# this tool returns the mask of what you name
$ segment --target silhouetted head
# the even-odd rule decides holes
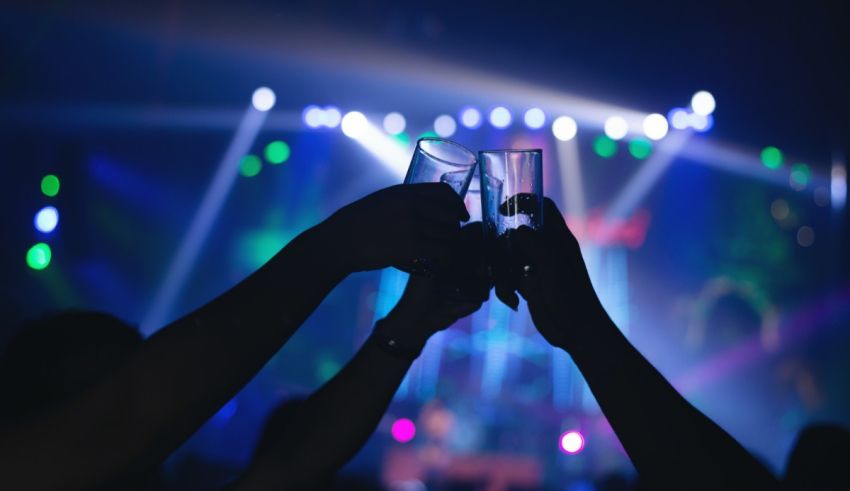
[[[5,403],[0,407],[0,421],[13,422],[42,412],[78,396],[110,375],[142,345],[142,338],[137,330],[112,315],[90,311],[63,311],[26,324],[10,339],[0,364],[0,382]]]
[[[789,490],[809,490],[813,491],[842,490],[850,489],[850,473],[848,473],[848,464],[850,464],[850,433],[847,429],[836,425],[820,424],[806,427],[799,436],[796,444],[789,458],[783,482]]]

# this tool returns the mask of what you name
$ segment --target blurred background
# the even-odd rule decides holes
[[[134,5],[7,1],[0,9],[0,155],[2,159],[2,344],[22,321],[59,308],[105,309],[149,333],[199,306],[258,268],[293,237],[352,200],[401,181],[417,138],[428,135],[450,138],[470,148],[543,148],[545,190],[559,205],[582,245],[588,269],[606,308],[624,332],[684,395],[778,472],[798,430],[811,421],[850,422],[850,286],[846,197],[850,125],[848,7],[834,2],[787,2],[686,5],[682,2],[427,2],[411,4],[379,0],[291,2],[247,1],[230,4],[171,0]],[[552,350],[536,332],[523,305],[517,313],[491,300],[480,311],[435,337],[414,365],[374,437],[344,472],[397,489],[425,489],[426,476],[447,482],[472,482],[481,489],[600,489],[631,478],[632,467],[568,355]],[[267,412],[282,400],[308,393],[337,373],[399,296],[405,274],[389,269],[346,278],[267,367],[170,460],[167,477],[189,489],[236,471],[247,462]]]

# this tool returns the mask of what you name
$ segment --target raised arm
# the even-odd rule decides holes
[[[775,489],[778,485],[774,476],[725,431],[685,400],[645,358],[632,346],[610,319],[598,300],[591,284],[577,243],[553,202],[547,199],[544,208],[544,232],[538,233],[525,228],[517,232],[516,241],[522,260],[534,265],[533,274],[521,279],[519,291],[527,301],[535,326],[551,344],[568,352],[584,375],[593,393],[648,489],[730,489]]]
[[[402,298],[386,318],[378,322],[372,334],[352,359],[341,371],[306,400],[286,405],[271,418],[250,469],[232,489],[247,490],[290,489],[311,489],[320,481],[331,476],[361,448],[373,432],[412,363],[419,354],[430,336],[477,310],[488,296],[490,285],[482,271],[473,270],[475,253],[482,234],[479,223],[464,228],[462,245],[455,249],[456,260],[466,251],[471,252],[469,261],[454,261],[468,272],[463,283],[462,296],[451,299],[447,296],[459,275],[454,274],[452,282],[444,281],[444,276],[429,278],[414,275],[410,277]]]
[[[446,257],[459,232],[459,221],[468,218],[461,199],[444,183],[388,187],[342,209],[320,225],[301,234],[258,271],[210,303],[158,331],[114,376],[67,405],[0,432],[0,487],[12,489],[86,489],[156,466],[243,386],[287,340],[338,282],[351,272],[405,263],[419,257]]]

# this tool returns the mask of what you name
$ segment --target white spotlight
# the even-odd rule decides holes
[[[544,112],[539,108],[531,108],[525,113],[524,117],[525,125],[531,129],[538,129],[544,126],[546,118]]]
[[[330,128],[335,128],[340,124],[342,115],[338,108],[331,106],[324,107],[323,122],[326,126]]]
[[[35,228],[41,232],[46,233],[52,232],[58,224],[59,218],[58,210],[52,206],[45,206],[35,215],[34,222]]]
[[[452,136],[455,132],[457,126],[455,120],[451,116],[447,115],[440,115],[435,119],[434,126],[434,130],[438,136],[445,138]]]
[[[512,116],[510,112],[507,108],[499,106],[493,109],[490,114],[490,123],[495,127],[501,129],[506,128],[511,125],[512,120]]]
[[[552,132],[557,139],[563,141],[568,141],[574,138],[577,133],[577,124],[575,120],[568,116],[560,116],[552,123]]]
[[[702,116],[706,116],[712,113],[716,107],[716,102],[712,94],[707,91],[698,91],[693,96],[691,100],[691,107],[694,113]]]
[[[673,128],[680,130],[688,128],[690,125],[690,118],[689,114],[685,109],[679,108],[674,108],[668,115],[669,121]]]
[[[302,114],[302,118],[304,122],[308,127],[313,128],[318,128],[322,124],[325,117],[323,110],[316,106],[310,106],[306,107]]]
[[[368,120],[361,112],[353,111],[345,114],[341,121],[342,132],[347,136],[355,139],[361,136],[368,126]]]
[[[391,112],[384,117],[383,122],[383,127],[386,132],[391,135],[397,135],[403,132],[406,127],[406,121],[403,115],[397,112]]]
[[[667,120],[663,115],[654,112],[646,117],[643,122],[643,131],[648,138],[652,140],[661,140],[668,132],[669,128]]]
[[[614,140],[619,140],[625,137],[628,132],[628,125],[625,119],[619,116],[612,116],[605,121],[604,130],[605,134],[610,138]]]
[[[475,129],[479,127],[481,123],[482,118],[481,114],[476,108],[468,107],[461,112],[461,123],[466,127],[471,129]]]
[[[260,87],[255,90],[252,96],[252,104],[257,111],[265,112],[270,110],[275,105],[276,99],[275,93],[269,87]]]

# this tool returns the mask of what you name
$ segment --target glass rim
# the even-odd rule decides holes
[[[478,154],[501,153],[538,153],[542,154],[542,148],[533,148],[531,149],[497,149],[479,150]]]
[[[477,162],[476,154],[474,152],[463,145],[454,141],[437,137],[424,137],[418,139],[416,145],[416,150],[420,150],[426,155],[431,158],[438,161],[452,166],[466,168],[466,167],[475,166]],[[472,161],[468,164],[449,161],[441,158],[424,149],[420,144],[424,141],[428,141],[446,143],[458,147],[469,154],[472,158]]]

